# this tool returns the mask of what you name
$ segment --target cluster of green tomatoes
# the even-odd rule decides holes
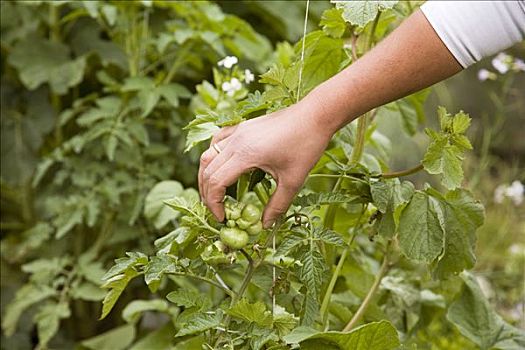
[[[250,240],[248,236],[258,236],[263,230],[261,219],[261,211],[255,204],[238,202],[228,197],[225,202],[225,208],[226,226],[220,230],[220,241],[233,250],[237,250],[246,246]]]

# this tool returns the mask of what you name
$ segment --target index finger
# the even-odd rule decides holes
[[[217,169],[210,177],[205,198],[206,202],[205,203],[210,210],[220,222],[224,220],[224,206],[223,202],[227,187],[231,185],[245,172],[249,170],[243,162],[237,157],[233,156]]]

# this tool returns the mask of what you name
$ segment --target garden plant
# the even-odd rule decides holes
[[[266,114],[285,110],[321,83],[362,57],[421,4],[413,1],[357,1],[289,4],[300,11],[302,38],[274,43],[238,14],[224,12],[220,4],[201,1],[36,1],[2,3],[2,349],[295,349],[524,349],[525,332],[501,317],[490,305],[474,273],[476,232],[484,224],[484,206],[464,185],[463,159],[474,148],[466,135],[472,121],[467,112],[439,107],[427,116],[424,107],[430,88],[370,111],[336,133],[286,214],[269,229],[263,229],[260,215],[276,187],[274,178],[258,169],[244,175],[227,190],[225,222],[218,222],[201,201],[196,187],[199,156],[218,129]],[[423,129],[428,145],[420,160],[406,169],[390,169],[393,141],[379,130],[381,121],[395,116],[408,137]],[[261,22],[271,15],[268,3],[259,6]],[[307,21],[309,6],[319,10],[320,18]],[[428,173],[428,184],[413,180],[418,173]],[[433,333],[448,338],[446,343],[428,339]]]

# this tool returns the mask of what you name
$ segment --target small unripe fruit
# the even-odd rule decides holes
[[[259,221],[261,216],[261,211],[255,205],[251,204],[247,204],[242,211],[242,218],[247,221],[251,224],[253,224]]]
[[[246,230],[249,235],[257,235],[261,233],[263,229],[261,220],[259,221],[254,224],[248,227]]]
[[[247,245],[249,239],[248,234],[244,231],[240,229],[236,228],[223,227],[220,231],[220,238],[222,242],[232,249],[240,249]]]

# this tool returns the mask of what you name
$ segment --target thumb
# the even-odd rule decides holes
[[[268,228],[272,226],[279,216],[285,213],[288,209],[297,191],[298,187],[282,184],[278,184],[276,189],[269,201],[264,211],[263,216],[263,224],[264,228]]]

